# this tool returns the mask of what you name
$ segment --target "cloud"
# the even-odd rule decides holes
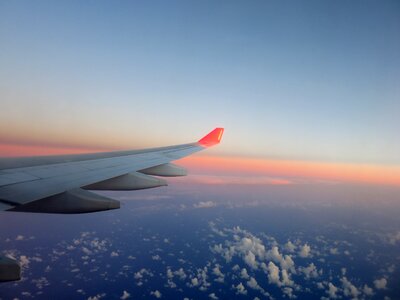
[[[248,284],[246,285],[253,289],[259,289],[259,287],[258,283],[255,278],[251,277],[249,281],[248,280],[246,284]]]
[[[251,277],[246,283],[249,288],[260,291],[265,297],[269,297],[269,293],[265,292],[265,291],[258,283],[255,278]]]
[[[210,295],[209,293],[209,298],[213,299],[214,300],[218,300],[219,298],[214,294],[216,293],[211,293]]]
[[[28,268],[30,263],[30,261],[28,257],[24,255],[21,255],[19,261],[19,265],[20,263],[21,268]]]
[[[339,253],[337,248],[331,248],[330,250],[330,254],[334,255],[338,255]]]
[[[374,294],[373,289],[369,287],[369,286],[365,284],[363,288],[363,293],[368,296],[372,296]]]
[[[87,300],[99,300],[105,297],[107,295],[104,293],[100,294],[98,294],[94,296],[90,297],[89,296]]]
[[[236,286],[233,287],[236,289],[236,294],[247,295],[247,291],[242,283],[241,282]]]
[[[258,268],[258,264],[256,260],[256,256],[250,251],[249,251],[245,254],[244,259],[244,260],[251,268],[256,269]]]
[[[112,251],[110,255],[112,257],[118,257],[119,255],[117,252],[113,251]]]
[[[284,246],[287,251],[290,252],[294,252],[296,248],[296,244],[295,246],[291,241],[289,241],[284,245],[286,246]]]
[[[290,278],[290,276],[287,270],[283,269],[281,272],[282,278],[281,284],[285,286],[293,286],[294,284],[294,283]]]
[[[192,286],[198,286],[199,284],[199,280],[195,277],[196,278],[192,278],[191,282]]]
[[[180,280],[184,280],[187,276],[184,271],[183,268],[180,268],[180,269],[174,272],[174,275],[178,276]]]
[[[285,294],[291,299],[297,298],[296,297],[293,293],[293,288],[287,287],[283,288],[284,295]]]
[[[328,290],[327,292],[330,298],[336,299],[337,297],[336,292],[337,294],[338,288],[330,282],[328,284]]]
[[[218,265],[217,263],[216,265],[213,269],[213,274],[217,276],[218,278],[214,280],[221,283],[225,282],[224,281],[225,275],[221,272],[220,267],[219,263]]]
[[[49,286],[50,284],[46,277],[41,277],[37,279],[32,279],[32,283],[34,283],[37,289],[41,290],[42,289],[44,288],[42,287]]]
[[[145,275],[152,276],[154,275],[149,271],[143,268],[141,270],[135,273],[134,274],[134,279],[135,279],[140,282],[137,283],[137,285],[142,285],[142,283],[140,281]]]
[[[301,248],[299,252],[299,256],[305,258],[309,256],[310,254],[311,248],[308,244],[304,244]]]
[[[345,277],[342,277],[340,280],[342,283],[343,288],[343,292],[345,296],[351,296],[355,299],[357,299],[360,294],[359,290]]]
[[[275,284],[279,286],[281,285],[279,271],[279,267],[276,266],[273,262],[269,262],[267,269],[268,271],[268,279],[270,283]]]
[[[207,201],[203,202],[199,202],[198,204],[194,204],[194,207],[197,208],[211,208],[216,206],[216,203],[212,201]]]
[[[244,268],[243,268],[240,273],[240,277],[247,280],[247,279],[251,278],[250,277],[246,269]]]
[[[380,279],[374,280],[374,285],[376,289],[385,289],[387,284],[387,280],[386,278],[382,278]]]
[[[289,254],[284,256],[279,252],[279,248],[277,246],[273,246],[269,251],[267,251],[265,256],[266,258],[274,261],[275,262],[280,264],[281,268],[287,270],[292,269],[290,270],[294,271],[294,262]]]
[[[157,298],[161,298],[162,296],[162,294],[157,290],[155,291],[151,291],[150,295],[151,295]]]
[[[129,298],[130,297],[130,293],[128,293],[128,292],[124,290],[122,296],[121,295],[120,299],[124,300]]]
[[[314,263],[310,263],[309,266],[305,267],[300,267],[299,270],[304,274],[307,279],[313,278],[317,278],[318,276],[318,271]]]

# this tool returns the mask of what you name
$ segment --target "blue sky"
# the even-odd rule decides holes
[[[18,143],[117,148],[151,146],[191,141],[216,126],[224,126],[226,130],[224,143],[213,151],[222,155],[231,154],[243,156],[398,165],[400,148],[398,113],[400,109],[400,4],[396,1],[308,1],[302,2],[276,1],[197,2],[191,1],[125,2],[89,1],[47,2],[9,1],[0,4],[0,95],[2,102],[0,138],[5,143]]]

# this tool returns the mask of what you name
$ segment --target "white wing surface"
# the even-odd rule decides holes
[[[53,213],[84,213],[119,208],[119,201],[107,198],[91,192],[88,190],[134,190],[162,186],[166,185],[166,181],[161,178],[151,176],[186,176],[186,170],[170,163],[170,162],[192,154],[219,143],[223,133],[223,128],[217,128],[197,142],[167,147],[139,150],[76,155],[52,156],[17,158],[0,158],[0,210]]]

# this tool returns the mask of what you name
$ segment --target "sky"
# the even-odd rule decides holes
[[[235,165],[263,165],[268,171],[269,163],[279,165],[279,171],[267,175],[293,182],[293,178],[312,178],[322,180],[400,185],[400,117],[400,3],[396,1],[239,1],[122,1],[118,2],[104,1],[2,1],[0,5],[0,156],[75,153],[161,146],[195,141],[215,127],[225,127],[223,143],[207,152],[209,167]],[[292,168],[284,167],[292,162]]]

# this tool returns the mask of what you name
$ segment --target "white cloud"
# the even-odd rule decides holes
[[[194,207],[197,208],[211,208],[216,206],[216,203],[212,201],[207,201],[203,202],[200,202],[196,204],[194,204]]]
[[[287,270],[291,270],[294,274],[295,270],[294,265],[295,265],[293,260],[290,255],[285,255],[284,258],[282,258],[280,262],[281,268]]]
[[[37,289],[43,289],[43,287],[47,286],[51,285],[50,284],[46,277],[39,277],[41,278],[34,279],[33,278],[32,283],[34,283]]]
[[[260,291],[265,297],[269,297],[269,295],[258,283],[255,278],[251,277],[246,283],[249,288]]]
[[[374,294],[373,289],[369,287],[369,286],[365,284],[363,288],[363,293],[368,296],[372,296]]]
[[[152,276],[153,274],[149,271],[143,268],[141,270],[135,273],[134,272],[134,277],[137,281],[138,280],[142,279],[144,275],[147,275]]]
[[[337,297],[336,292],[337,294],[338,288],[335,286],[330,282],[329,282],[328,286],[328,290],[327,292],[330,298],[336,299]]]
[[[172,279],[174,276],[173,271],[172,273],[171,269],[168,268],[167,271],[167,277],[168,279]]]
[[[338,248],[331,248],[330,250],[330,254],[334,255],[338,255],[339,253]]]
[[[112,251],[110,255],[112,257],[118,257],[119,255],[117,252],[113,251]]]
[[[289,287],[287,287],[283,288],[284,295],[285,294],[291,299],[293,299],[297,297],[294,295],[293,294],[293,289]]]
[[[281,271],[282,277],[282,281],[281,283],[286,286],[293,286],[294,284],[294,283],[290,278],[290,276],[288,272],[286,272],[288,271],[284,269]]]
[[[304,274],[307,279],[314,278],[318,277],[318,271],[316,267],[313,263],[310,263],[309,266],[305,267],[301,267],[299,268],[300,272],[304,273]]]
[[[124,300],[129,298],[130,297],[130,293],[128,293],[128,292],[124,290],[122,296],[121,295],[120,299]]]
[[[258,264],[256,260],[256,257],[253,252],[249,251],[245,254],[244,259],[245,263],[249,265],[251,268],[256,269],[258,268]]]
[[[180,280],[182,280],[186,279],[187,276],[184,271],[183,268],[180,268],[180,269],[174,272],[174,274],[178,276]]]
[[[376,289],[385,289],[387,284],[387,280],[386,278],[382,278],[380,279],[374,280],[374,284]]]
[[[287,251],[290,252],[294,252],[296,248],[296,244],[295,246],[291,241],[289,241],[284,245],[286,246],[284,246]]]
[[[247,270],[244,268],[243,268],[240,273],[241,278],[246,279],[246,280],[250,278],[250,276],[248,274]]]
[[[192,278],[191,282],[192,286],[198,286],[199,284],[199,282],[197,278],[195,277],[196,278]]]
[[[216,265],[213,269],[213,274],[217,276],[218,278],[214,280],[221,283],[225,282],[224,281],[224,278],[225,276],[221,271],[219,267],[220,267],[217,263]]]
[[[249,281],[247,281],[247,286],[248,286],[253,289],[258,289],[259,287],[258,283],[255,278],[251,277]]]
[[[356,287],[345,277],[342,277],[341,280],[343,288],[343,292],[345,296],[351,296],[355,299],[357,299],[360,293]]]
[[[23,255],[19,257],[21,258],[20,259],[19,261],[21,268],[27,268],[29,266],[30,262],[29,258],[27,256]]]
[[[299,254],[299,256],[305,258],[309,256],[310,254],[311,248],[308,244],[304,244],[301,248]]]
[[[162,296],[162,294],[157,290],[155,291],[151,291],[150,295],[152,295],[157,298],[161,298]]]
[[[98,294],[94,296],[90,297],[88,297],[88,300],[99,300],[105,297],[107,295],[104,293],[100,294]]]
[[[280,281],[279,268],[273,262],[269,262],[267,269],[268,271],[268,279],[270,283],[275,284],[279,286],[281,285]]]
[[[236,287],[235,285],[236,293],[238,294],[247,295],[247,291],[242,283],[240,282]]]
[[[16,241],[20,241],[24,240],[24,236],[22,235],[18,235],[15,239]]]
[[[210,295],[209,293],[209,298],[213,299],[214,300],[218,300],[219,298],[214,294],[216,293],[211,293]]]

